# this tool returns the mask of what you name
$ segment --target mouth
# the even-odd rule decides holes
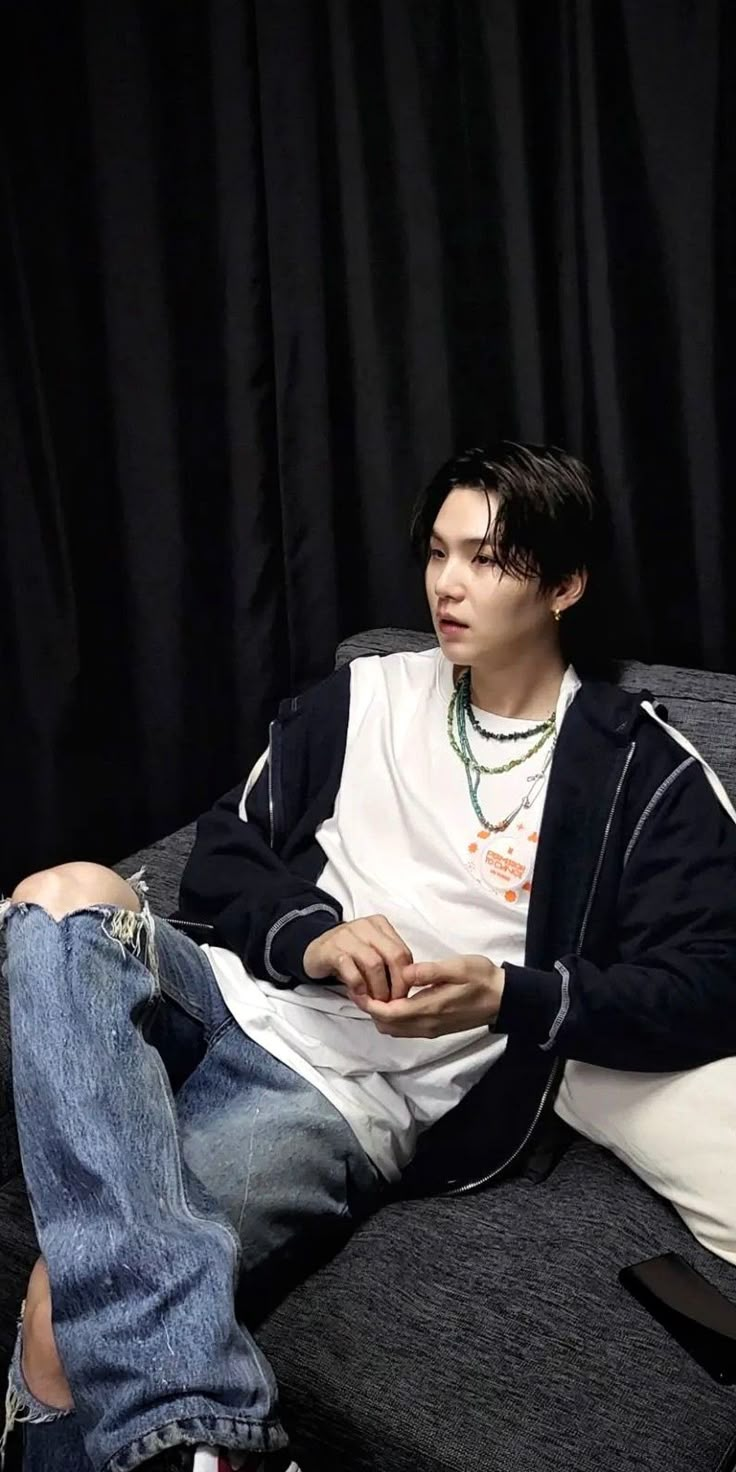
[[[437,625],[439,633],[445,637],[458,637],[468,630],[468,626],[453,618],[443,615],[438,616]]]

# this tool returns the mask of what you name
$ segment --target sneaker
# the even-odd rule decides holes
[[[267,1456],[238,1450],[223,1450],[205,1446],[196,1447],[181,1445],[165,1452],[146,1462],[144,1472],[242,1472],[277,1472],[301,1472],[295,1461],[286,1461],[287,1453],[274,1453]]]
[[[284,1460],[284,1454],[277,1453],[264,1456],[237,1451],[222,1451],[216,1448],[201,1446],[195,1449],[191,1472],[238,1472],[239,1468],[246,1472],[301,1472],[298,1466],[293,1460],[287,1465]]]

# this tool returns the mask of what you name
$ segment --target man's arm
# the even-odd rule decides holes
[[[256,764],[245,786],[229,793],[198,821],[195,844],[181,880],[179,916],[208,921],[214,926],[213,940],[238,954],[252,974],[289,988],[306,981],[342,982],[360,1007],[366,996],[384,998],[390,994],[389,977],[399,980],[402,969],[412,961],[411,953],[384,916],[363,917],[347,924],[342,922],[342,908],[334,897],[289,869],[272,847],[268,752]]]
[[[551,971],[507,964],[499,966],[482,956],[460,956],[405,968],[405,984],[423,988],[405,1000],[366,1003],[380,1031],[396,1036],[437,1036],[486,1024],[562,1057],[621,1070],[665,1072],[687,1069],[736,1053],[736,825],[717,801],[699,765],[694,763],[680,774],[643,822],[621,877],[617,907],[620,960],[604,969],[578,955],[562,956]]]
[[[269,759],[260,758],[246,784],[223,796],[198,822],[195,843],[181,881],[179,915],[209,921],[214,927],[213,941],[236,952],[253,975],[290,987],[308,979],[303,968],[303,955],[311,941],[342,922],[342,910],[337,901],[318,886],[291,872],[270,846]]]
[[[699,764],[694,762],[678,776],[644,821],[621,875],[617,908],[619,961],[604,970],[577,955],[562,956],[551,972],[507,965],[502,1000],[495,1027],[521,1037],[556,1055],[606,1067],[636,1071],[674,1071],[693,1067],[736,1053],[736,826],[716,799]]]

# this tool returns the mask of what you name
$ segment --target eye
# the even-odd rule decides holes
[[[442,550],[438,547],[430,548],[429,555],[429,560],[437,560],[443,558],[444,554]]]
[[[483,567],[490,567],[496,565],[495,560],[491,555],[485,554],[477,554],[474,560],[477,564]]]

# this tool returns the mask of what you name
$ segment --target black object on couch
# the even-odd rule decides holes
[[[617,1283],[620,1267],[666,1251],[680,1253],[736,1302],[736,1269],[699,1246],[673,1210],[607,1152],[576,1137],[553,1170],[542,1182],[528,1174],[474,1194],[392,1203],[362,1227],[337,1256],[291,1292],[257,1329],[280,1383],[284,1416],[304,1472],[622,1472],[727,1472],[736,1466],[736,1389],[717,1386]],[[622,667],[622,682],[631,689],[648,688],[668,707],[672,722],[691,738],[736,795],[736,677],[633,664]],[[0,1007],[0,1340],[8,1356],[26,1278],[37,1250],[21,1173],[12,1112],[7,999],[3,988]],[[166,915],[176,907],[179,877],[194,835],[191,825],[118,866],[126,876],[145,863],[154,911]],[[338,652],[339,663],[356,655],[430,646],[431,636],[381,629],[347,641]]]

